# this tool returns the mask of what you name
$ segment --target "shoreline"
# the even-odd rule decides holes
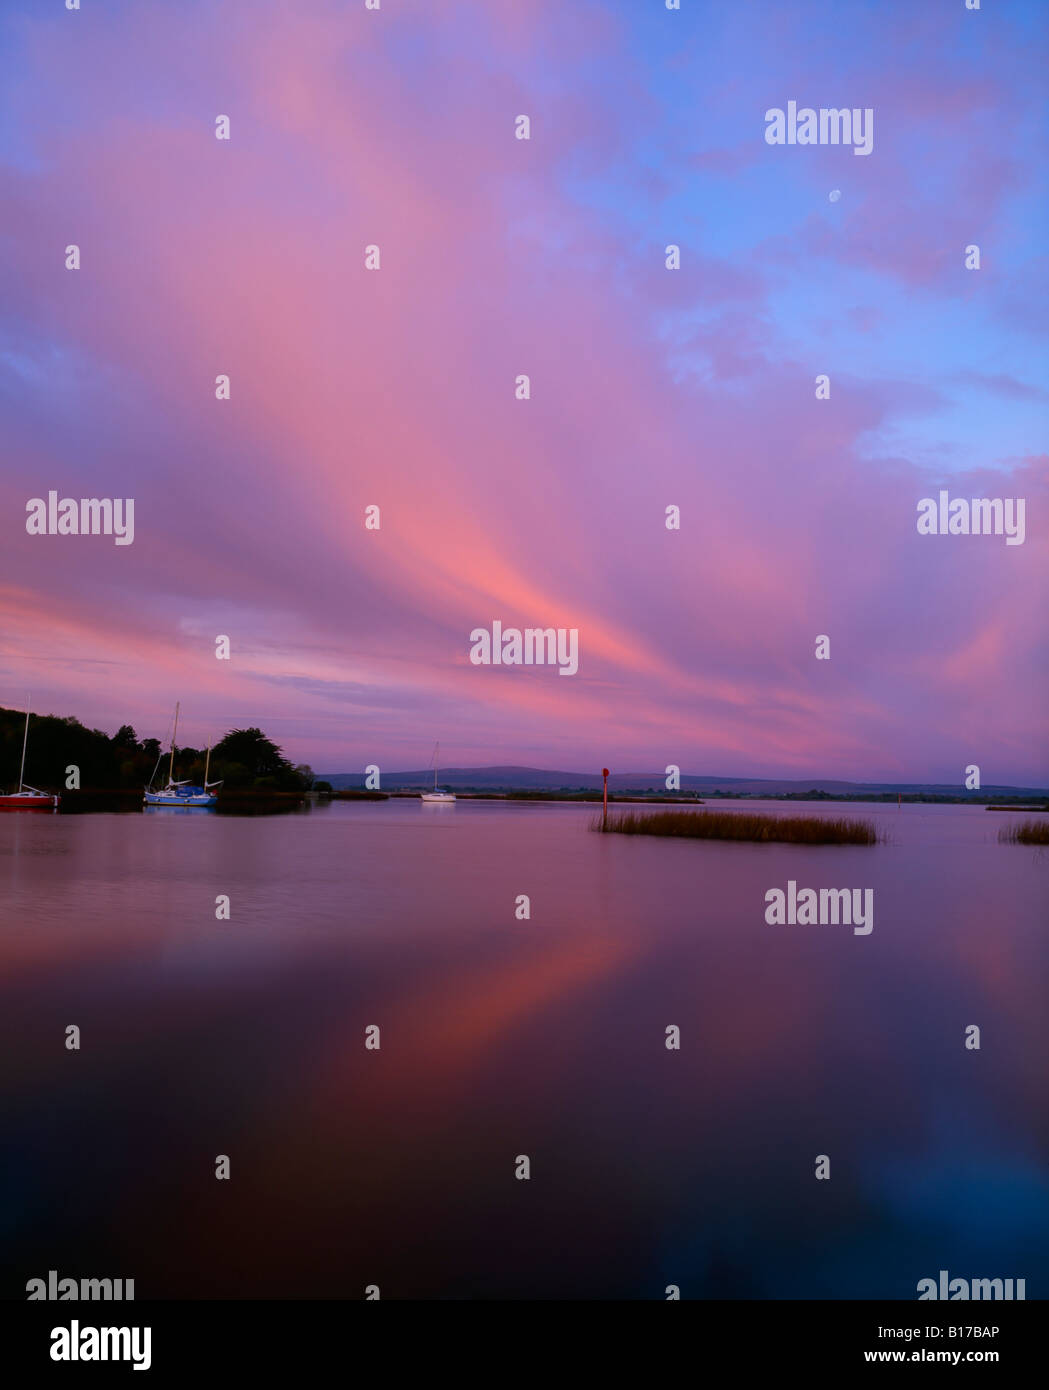
[[[907,805],[971,805],[988,811],[1039,815],[1049,813],[1049,798],[1042,804],[1020,797],[1015,804],[987,798],[916,795],[898,798],[885,795],[862,797],[787,794],[759,796],[750,794],[697,797],[637,792],[609,793],[608,805],[712,809],[715,805],[728,802],[738,806],[765,804],[813,806],[817,804],[886,806]],[[283,791],[249,788],[221,792],[215,811],[251,813],[290,811],[302,806],[316,806],[336,802],[358,802],[419,801],[421,789],[315,791]],[[546,805],[602,805],[601,791],[467,790],[454,789],[458,801]],[[80,814],[102,811],[144,809],[142,788],[84,788],[62,792],[58,814]]]

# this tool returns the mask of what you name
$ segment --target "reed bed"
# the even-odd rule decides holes
[[[592,829],[612,833],[739,841],[808,844],[872,845],[878,843],[879,835],[874,825],[868,821],[811,817],[778,816],[754,813],[668,811],[651,814],[625,812],[610,814],[605,825],[599,817],[590,824]]]
[[[1049,845],[1049,820],[1028,820],[1003,827],[999,830],[998,839],[1000,843],[1007,843],[1031,845]]]

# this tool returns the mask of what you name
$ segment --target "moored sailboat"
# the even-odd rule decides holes
[[[421,800],[428,803],[443,804],[455,803],[456,798],[454,792],[445,789],[441,789],[437,787],[439,752],[439,741],[435,746],[433,758],[434,766],[434,790],[421,793]]]
[[[24,783],[24,775],[30,713],[30,700],[28,694],[18,792],[7,795],[0,796],[0,809],[33,810],[46,810],[58,808],[60,795],[43,792]]]
[[[208,782],[208,773],[210,766],[210,743],[207,751],[203,786],[192,784],[188,781],[175,782],[173,778],[173,771],[178,719],[180,706],[177,702],[175,712],[169,759],[169,774],[167,784],[163,789],[152,790],[152,778],[149,786],[144,791],[144,805],[151,806],[209,809],[216,806],[218,798],[217,792],[223,781]]]

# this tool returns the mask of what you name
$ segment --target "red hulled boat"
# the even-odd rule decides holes
[[[43,792],[24,783],[24,773],[29,720],[30,716],[28,696],[18,792],[6,795],[0,795],[0,810],[52,810],[58,807],[60,800],[59,795]]]

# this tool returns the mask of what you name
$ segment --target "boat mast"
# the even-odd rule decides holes
[[[439,742],[435,743],[434,766],[434,790],[437,790],[438,769],[439,755]]]
[[[173,777],[173,762],[175,747],[175,741],[177,733],[177,727],[179,711],[179,702],[177,702],[175,712],[169,764],[169,787],[172,783]]]
[[[29,719],[30,715],[30,696],[27,692],[27,700],[26,717],[24,733],[22,754],[19,783],[19,793],[21,793],[23,786],[24,770]]]
[[[210,762],[210,741],[207,747],[204,781],[204,790],[207,791],[208,783],[208,773]]]

